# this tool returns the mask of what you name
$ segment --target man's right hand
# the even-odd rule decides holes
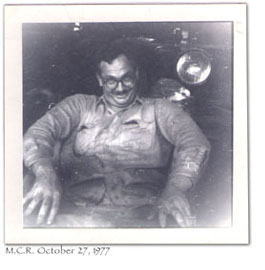
[[[23,204],[25,208],[24,212],[25,216],[29,216],[35,209],[39,208],[38,214],[36,222],[37,224],[41,224],[45,222],[49,225],[53,223],[55,217],[59,209],[60,202],[62,191],[61,185],[59,180],[55,172],[49,170],[36,175],[35,182],[30,191],[25,195],[23,200]]]

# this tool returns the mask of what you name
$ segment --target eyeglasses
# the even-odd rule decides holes
[[[115,90],[117,88],[119,83],[123,83],[122,84],[124,88],[130,88],[135,86],[136,80],[135,76],[129,75],[125,75],[125,76],[118,80],[118,79],[112,77],[108,79],[103,79],[103,83],[107,86],[107,88],[111,90]]]

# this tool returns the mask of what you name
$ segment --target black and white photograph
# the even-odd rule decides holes
[[[111,227],[152,227],[231,226],[232,153],[232,95],[232,58],[233,48],[232,23],[214,22],[148,22],[144,23],[95,23],[23,24],[23,112],[24,136],[24,183],[25,225],[35,225]]]
[[[237,81],[234,76],[238,71],[235,66],[240,50],[235,34],[235,22],[231,20],[193,20],[187,11],[187,18],[156,19],[152,16],[143,20],[108,20],[76,18],[73,14],[70,20],[24,21],[20,24],[21,66],[21,135],[21,188],[20,213],[22,230],[38,229],[42,231],[46,229],[58,231],[63,228],[94,229],[157,229],[161,231],[195,229],[232,229],[238,218],[236,208],[240,206],[237,190],[241,190],[235,177],[235,146],[240,147],[235,136],[235,121],[240,122],[234,101]],[[245,165],[244,161],[239,167],[244,166],[242,182],[242,205],[246,205]],[[246,151],[244,128],[239,133],[243,136],[242,158]],[[115,6],[104,6],[108,10]],[[247,209],[242,216],[247,217]]]

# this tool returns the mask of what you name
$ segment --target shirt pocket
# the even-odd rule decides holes
[[[121,132],[120,134],[115,141],[117,142],[115,143],[120,143],[120,147],[130,151],[133,152],[139,152],[146,151],[152,148],[155,138],[156,134],[155,129],[155,123],[156,122],[152,121],[147,122],[143,120],[131,120],[123,123],[121,128]]]
[[[85,154],[91,153],[89,154],[93,154],[93,150],[95,149],[95,144],[98,136],[101,132],[103,128],[102,127],[99,121],[93,121],[93,122],[82,124],[78,129],[74,146],[74,149],[76,153],[81,155],[87,153]]]

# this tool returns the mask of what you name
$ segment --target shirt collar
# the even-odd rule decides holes
[[[107,110],[113,113],[113,112],[109,107],[104,97],[104,95],[100,96],[96,102],[97,107],[99,104],[103,104]],[[135,99],[128,107],[124,108],[124,110],[126,110],[130,108],[135,104],[137,103],[139,104],[143,104],[143,100],[137,95]]]

